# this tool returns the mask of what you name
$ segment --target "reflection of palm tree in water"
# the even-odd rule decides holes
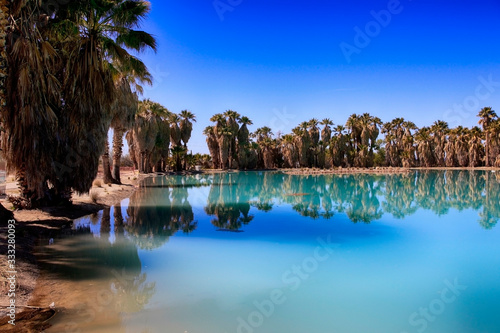
[[[243,178],[238,174],[215,174],[208,196],[208,203],[204,210],[209,215],[217,216],[210,221],[213,225],[221,230],[235,231],[252,221],[253,215],[249,215],[250,209],[251,190],[249,188],[251,182],[245,183],[240,182]]]
[[[141,272],[141,265],[137,253],[137,247],[134,246],[137,259],[140,263],[133,269],[122,267],[112,267],[111,274],[114,278],[110,285],[110,290],[113,296],[112,304],[117,312],[122,313],[133,313],[141,311],[155,293],[155,282],[146,283],[147,275]],[[113,221],[115,237],[115,242],[109,246],[113,247],[120,247],[131,242],[125,237],[124,222],[121,205],[115,205],[113,208]],[[111,229],[111,223],[110,208],[105,208],[102,213],[101,225],[100,232],[102,237],[108,235]]]
[[[148,182],[142,184],[140,189],[131,196],[129,206],[127,210],[128,217],[126,222],[125,229],[129,235],[140,248],[152,249],[160,246],[167,242],[168,238],[180,230],[186,233],[192,232],[197,227],[191,205],[188,200],[188,193],[187,188],[192,178],[187,177],[157,177],[148,179]]]
[[[344,175],[302,176],[270,172],[262,174],[250,173],[243,177],[237,174],[215,174],[205,211],[209,214],[218,216],[212,223],[222,228],[241,228],[238,219],[240,213],[238,204],[249,203],[260,210],[267,211],[271,210],[275,202],[287,203],[301,215],[313,218],[331,218],[335,212],[344,213],[354,222],[370,222],[381,218],[385,211],[398,219],[413,214],[420,208],[430,210],[439,215],[448,214],[450,207],[460,211],[466,209],[482,210],[480,224],[486,228],[491,228],[500,217],[500,207],[497,194],[500,190],[500,174],[494,177],[489,173],[477,171],[419,171],[414,173],[386,175],[366,175],[362,174]]]

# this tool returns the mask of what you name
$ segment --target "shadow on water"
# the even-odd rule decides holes
[[[111,230],[110,208],[105,208],[102,212],[100,223],[100,237],[91,236],[89,227],[80,228],[76,236],[68,237],[60,240],[56,240],[56,244],[44,248],[39,257],[39,262],[43,265],[50,267],[50,271],[57,275],[60,279],[75,280],[80,280],[106,278],[113,276],[113,271],[125,271],[130,274],[137,275],[141,273],[141,264],[136,247],[132,242],[121,235],[117,235],[116,239],[112,244],[107,240]],[[115,221],[114,225],[120,224]]]

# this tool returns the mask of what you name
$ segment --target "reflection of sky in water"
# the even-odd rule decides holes
[[[197,180],[190,178],[186,181],[178,177],[150,180],[146,187],[122,204],[123,228],[118,232],[113,220],[114,207],[110,211],[110,231],[103,236],[100,223],[102,213],[91,223],[88,217],[77,223],[89,225],[93,234],[111,243],[119,237],[124,237],[137,244],[143,272],[147,274],[147,282],[156,282],[155,293],[143,310],[122,318],[127,332],[237,332],[238,318],[248,321],[248,317],[261,302],[269,299],[272,290],[280,289],[286,299],[254,332],[415,332],[423,326],[410,324],[409,316],[441,296],[441,290],[455,280],[468,287],[429,324],[424,332],[494,332],[499,325],[495,311],[500,305],[500,286],[496,280],[500,276],[499,231],[494,224],[498,216],[498,206],[492,207],[490,200],[498,202],[498,182],[494,177],[485,185],[485,173],[455,174],[445,178],[443,173],[434,173],[428,178],[403,177],[391,183],[382,175],[370,180],[370,176],[353,177],[355,181],[366,185],[352,192],[335,189],[335,178],[315,178],[294,187],[271,177],[257,183],[256,174],[220,176],[220,188],[216,177],[203,178],[203,187],[195,187]],[[304,278],[297,279],[293,266],[303,267],[304,262],[313,258],[322,238],[332,241],[332,252]],[[331,218],[302,216],[304,207],[294,210],[302,202],[322,213],[330,195],[335,197]],[[477,223],[484,208],[488,208],[491,224]],[[246,211],[253,218],[247,223],[232,223]],[[260,210],[257,193],[273,206]],[[353,216],[371,219],[371,223],[352,223]],[[183,226],[189,225],[190,219],[197,224],[189,233],[182,231]],[[308,194],[292,197],[281,195],[294,192]],[[240,204],[242,198],[254,203],[248,207]],[[458,179],[468,179],[468,184],[452,183]],[[214,220],[229,220],[221,227]],[[445,198],[438,197],[443,190],[448,191]],[[363,205],[359,198],[371,198]],[[299,281],[296,291],[290,288]],[[160,230],[160,237],[151,230]]]

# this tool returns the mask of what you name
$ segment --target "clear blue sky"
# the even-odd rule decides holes
[[[287,133],[300,122],[313,118],[330,118],[337,124],[344,124],[349,114],[369,112],[387,122],[398,116],[413,121],[419,126],[429,125],[438,118],[447,121],[452,125],[474,126],[477,122],[476,113],[482,106],[491,106],[500,112],[500,3],[496,0],[460,1],[416,0],[386,1],[334,0],[284,1],[262,0],[222,0],[168,1],[152,0],[152,12],[142,28],[155,35],[159,43],[158,53],[149,52],[141,56],[155,77],[155,85],[145,90],[144,96],[159,102],[175,113],[187,108],[198,116],[189,146],[195,152],[207,152],[203,129],[210,124],[209,119],[213,114],[232,109],[250,117],[254,123],[250,130],[265,126]],[[371,12],[387,11],[379,17],[383,24],[377,23]],[[466,104],[461,112],[452,108]],[[360,37],[359,31],[368,35]]]

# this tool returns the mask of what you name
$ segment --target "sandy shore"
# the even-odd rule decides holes
[[[278,169],[286,174],[299,175],[309,175],[332,174],[396,174],[407,173],[412,170],[405,168],[388,168],[384,167],[370,168],[356,168],[339,168],[329,169],[307,168],[302,168],[298,169],[294,168],[288,169]]]
[[[17,310],[15,327],[9,324],[6,307],[9,303],[7,277],[9,276],[7,266],[6,256],[7,250],[7,223],[2,223],[0,227],[0,251],[3,257],[0,263],[1,294],[0,299],[0,332],[40,332],[48,326],[46,322],[55,312],[50,307],[51,302],[49,297],[58,289],[57,282],[47,278],[41,274],[34,252],[39,239],[45,239],[71,232],[72,220],[91,214],[118,203],[124,199],[130,197],[138,186],[140,180],[144,179],[148,175],[139,175],[136,171],[124,169],[121,174],[123,185],[107,185],[102,183],[102,174],[99,173],[89,194],[73,195],[73,207],[54,207],[32,210],[22,210],[14,211],[14,217],[17,221],[16,228],[16,304]],[[19,190],[13,176],[7,176],[6,195],[19,195]],[[2,197],[0,201],[5,208],[13,209],[12,204]]]

